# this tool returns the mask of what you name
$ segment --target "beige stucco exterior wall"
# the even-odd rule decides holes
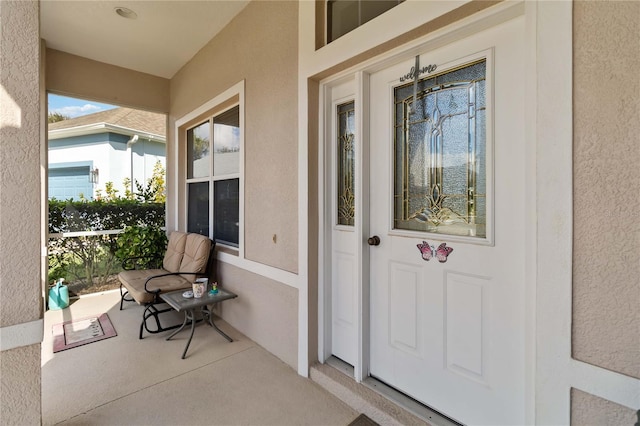
[[[33,336],[18,336],[13,348],[8,348],[6,330],[13,326],[29,323],[37,325],[42,317],[41,257],[41,211],[40,88],[40,67],[39,10],[38,2],[2,1],[0,5],[0,291],[0,325],[3,331],[2,347],[6,349],[0,353],[0,421],[4,424],[40,424],[40,343],[33,343]]]
[[[218,277],[223,277],[224,288],[238,294],[238,298],[218,305],[216,312],[223,317],[225,321],[288,364],[293,368],[297,370],[298,300],[298,293],[296,289],[228,264],[220,262],[217,267]]]
[[[630,426],[635,424],[638,419],[634,410],[628,408],[576,389],[571,389],[571,426]]]
[[[244,79],[245,85],[244,192],[244,250],[246,259],[290,272],[298,272],[297,132],[297,2],[287,1],[252,2],[171,79],[171,92],[169,157],[173,154],[174,122]],[[222,318],[296,369],[298,358],[298,291],[291,287],[227,264],[219,262],[217,272],[221,285],[237,293],[238,300],[222,308]],[[175,158],[167,163],[169,177],[176,171],[180,177],[179,189],[169,180],[168,192],[179,195],[168,203],[177,202],[180,210],[177,227],[184,227],[184,207],[186,201],[183,189],[184,169],[171,169],[184,160]],[[168,223],[175,223],[172,210],[168,208]]]
[[[579,360],[634,377],[640,378],[640,253],[640,198],[637,193],[640,182],[640,81],[637,76],[640,63],[640,2],[601,2],[579,1],[574,3],[574,251],[573,278],[573,357]],[[581,404],[586,398],[578,398],[576,403]]]
[[[244,246],[247,259],[292,272],[297,272],[298,263],[297,148],[297,2],[289,1],[251,2],[230,24],[209,43],[171,80],[171,120],[179,119],[240,81],[245,80],[245,237]]]
[[[46,62],[46,84],[47,90],[57,94],[83,99],[99,101],[116,105],[163,113],[167,113],[169,109],[169,80],[159,77],[100,62],[52,49],[47,49]]]
[[[36,344],[0,352],[0,380],[2,388],[0,392],[0,424],[5,425],[41,425],[41,344]]]

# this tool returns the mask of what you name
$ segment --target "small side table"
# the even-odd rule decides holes
[[[189,338],[182,355],[182,359],[185,359],[186,354],[193,337],[196,323],[195,314],[196,309],[200,308],[204,317],[208,319],[209,325],[213,328],[230,342],[234,341],[213,323],[213,313],[206,307],[231,299],[236,298],[237,295],[229,291],[223,289],[219,289],[217,295],[211,295],[207,292],[200,298],[184,298],[183,293],[187,290],[181,290],[160,294],[161,299],[178,312],[184,312],[184,320],[182,325],[169,336],[165,340],[169,340],[185,328],[188,322],[191,321],[191,332]]]

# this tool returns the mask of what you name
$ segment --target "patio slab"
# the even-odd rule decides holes
[[[358,413],[308,379],[299,376],[292,368],[222,321],[216,321],[222,330],[233,338],[234,342],[230,343],[209,327],[197,327],[187,358],[179,359],[189,333],[182,332],[171,341],[165,341],[166,333],[148,336],[139,341],[138,330],[143,308],[131,302],[120,312],[118,291],[94,296],[83,297],[63,311],[48,311],[45,315],[45,337],[42,347],[42,406],[43,424],[257,424],[293,424],[346,425],[357,417]],[[119,336],[69,350],[52,354],[52,324],[107,312]],[[181,316],[175,315],[175,322],[181,322]]]

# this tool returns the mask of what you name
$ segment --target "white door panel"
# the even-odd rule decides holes
[[[355,111],[354,99],[355,95],[355,82],[351,80],[331,87],[327,96],[325,116],[328,124],[326,131],[326,158],[330,166],[327,192],[328,198],[327,203],[332,213],[326,216],[331,222],[325,225],[330,230],[331,264],[331,354],[354,366],[358,351],[358,329],[359,323],[358,312],[357,273],[359,266],[356,254],[356,247],[353,212],[346,208],[353,205],[352,193],[345,196],[345,178],[349,178],[349,173],[345,172],[343,161],[347,158],[340,153],[344,146],[345,131],[353,132],[355,128],[351,125],[344,127],[345,114],[349,114],[350,123],[354,125]],[[351,175],[349,188],[355,186],[355,175]],[[355,133],[348,142],[355,145]],[[353,113],[348,113],[353,106]]]
[[[481,60],[486,61],[486,80],[469,91],[478,100],[477,90],[486,91],[485,128],[475,127],[476,104],[471,102],[461,122],[458,113],[450,113],[441,128],[443,134],[415,136],[412,129],[398,133],[395,124],[394,89],[402,84],[399,79],[413,67],[414,59],[371,74],[370,163],[370,234],[380,236],[381,244],[370,248],[371,270],[371,375],[460,422],[471,424],[524,424],[525,381],[524,266],[524,204],[525,174],[523,18],[518,18],[476,35],[420,56],[420,65],[437,64],[432,76],[454,71]],[[486,138],[486,146],[478,151],[465,141],[447,153],[444,160],[432,160],[434,177],[428,182],[445,182],[439,187],[452,205],[439,211],[444,219],[433,226],[435,207],[426,210],[431,228],[420,229],[422,216],[416,214],[416,201],[407,196],[408,214],[402,218],[410,229],[399,229],[393,215],[399,208],[399,183],[394,180],[400,167],[394,142],[408,135],[407,150],[423,144],[455,146],[453,139],[461,124],[484,134],[472,138]],[[426,118],[430,100],[445,96],[454,112],[461,99],[444,85],[435,89],[432,97],[425,88],[423,106]],[[454,249],[441,263],[433,252],[430,261],[424,260],[418,247],[424,240],[437,249],[441,242]],[[465,194],[452,195],[447,182],[462,169],[469,186]],[[410,188],[416,188],[414,166],[422,160],[418,154],[405,161]],[[468,159],[462,167],[459,158],[475,158],[479,155],[486,161],[471,165]],[[466,214],[446,215],[455,209],[459,204]],[[438,113],[434,113],[424,120],[439,121]],[[441,193],[430,193],[430,203]],[[429,148],[429,154],[440,148]]]

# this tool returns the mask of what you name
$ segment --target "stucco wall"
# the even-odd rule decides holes
[[[2,106],[2,124],[0,128],[0,214],[0,314],[0,327],[36,320],[41,317],[42,306],[34,301],[34,296],[40,294],[40,143],[39,50],[37,5],[30,7],[20,2],[2,2],[1,57],[10,59],[1,62]]]
[[[212,40],[171,79],[170,139],[175,137],[173,123],[239,82],[245,79],[245,184],[244,249],[246,259],[296,273],[298,260],[297,189],[297,19],[297,2],[287,1],[251,2],[229,25]],[[297,369],[298,337],[298,293],[296,289],[220,262],[216,274],[222,285],[238,294],[240,298],[223,308],[222,316],[236,328]],[[176,159],[171,158],[173,140],[168,143],[168,176],[173,175]],[[168,192],[172,198],[184,185],[174,188],[171,178],[168,183]],[[179,193],[178,206],[184,206],[184,193]],[[175,223],[168,209],[168,223]],[[183,216],[178,223],[183,224]]]
[[[298,301],[298,291],[293,288],[225,263],[219,263],[217,267],[217,277],[224,277],[224,287],[240,296],[236,299],[217,305],[217,313],[223,317],[229,324],[246,335],[295,369],[297,369]]]
[[[0,381],[1,385],[0,396],[0,424],[5,425],[41,425],[41,368],[40,364],[41,352],[41,344],[36,344],[17,348],[2,352],[0,356]]]
[[[47,49],[46,60],[46,86],[48,91],[58,94],[117,105],[157,112],[167,113],[169,109],[169,80],[159,77],[103,63],[52,49]]]
[[[625,407],[576,389],[571,389],[571,426],[631,426],[635,424],[638,418],[634,410]]]
[[[640,63],[640,2],[601,2],[579,1],[574,3],[574,247],[573,282],[573,357],[579,360],[628,375],[640,378],[640,246],[640,198],[637,193],[640,182],[640,81],[637,76]]]
[[[0,5],[0,288],[0,327],[4,328],[9,326],[37,321],[42,317],[40,246],[41,242],[41,207],[40,92],[40,50],[38,2],[2,1]],[[40,343],[17,342],[18,347],[0,352],[0,421],[4,424],[40,424]],[[7,342],[3,341],[1,346],[6,347]]]
[[[229,25],[210,42],[171,80],[171,121],[179,119],[240,81],[245,79],[245,258],[292,272],[297,272],[298,253],[297,240],[298,231],[297,178],[297,2],[289,1],[251,2]],[[272,242],[275,233],[276,243]]]

